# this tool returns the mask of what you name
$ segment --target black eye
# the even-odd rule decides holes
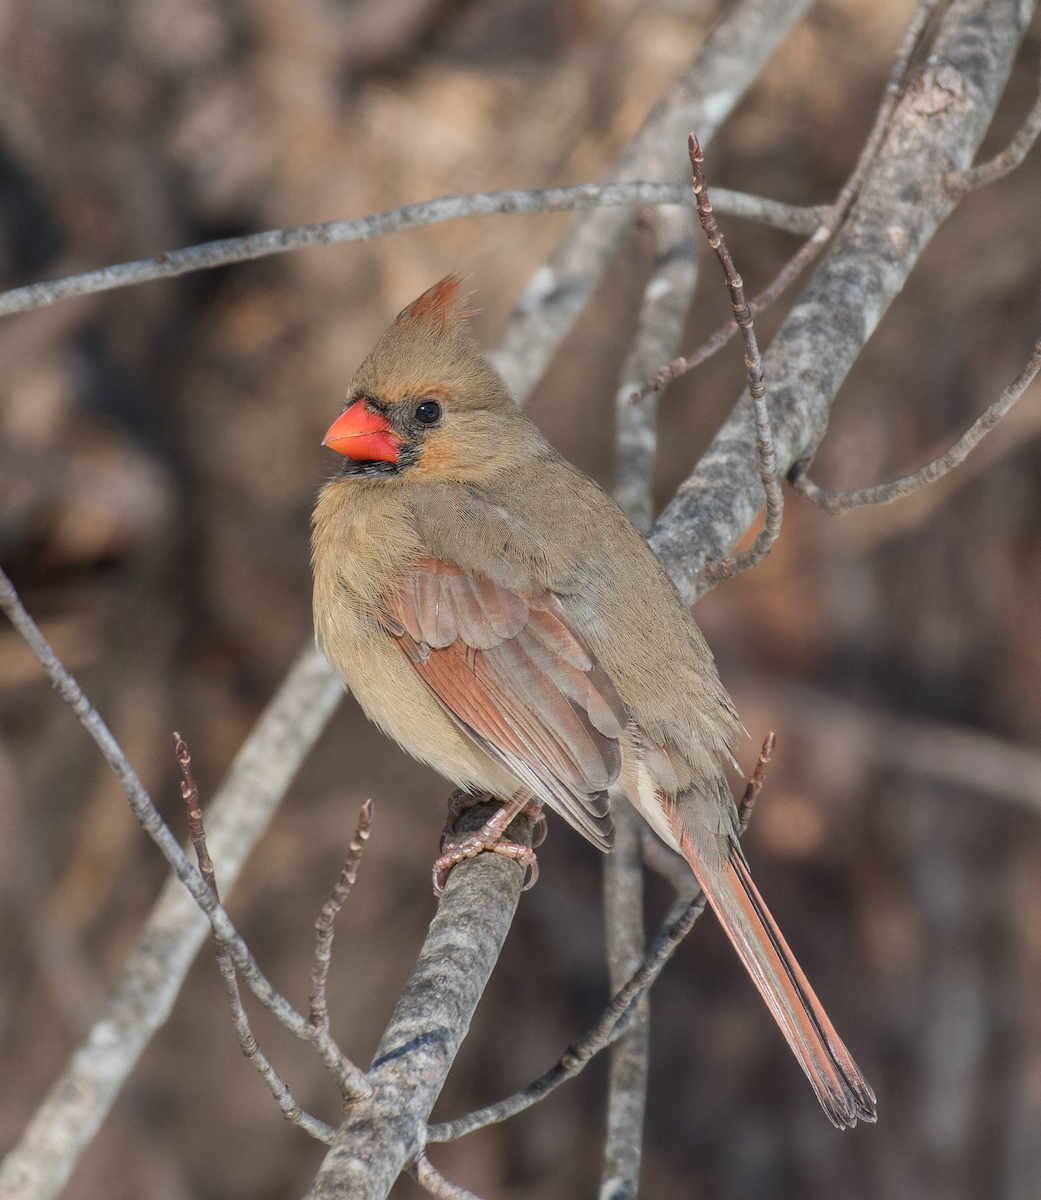
[[[441,406],[435,401],[426,401],[419,405],[415,411],[415,418],[420,422],[427,425],[431,425],[440,420],[442,413]]]

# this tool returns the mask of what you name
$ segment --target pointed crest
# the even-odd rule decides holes
[[[442,335],[463,324],[473,311],[463,308],[462,278],[454,271],[439,281],[401,311],[394,323],[394,327],[425,326]]]

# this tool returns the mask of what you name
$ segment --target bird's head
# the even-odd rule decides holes
[[[468,330],[460,277],[454,274],[444,278],[404,309],[354,374],[344,413],[331,425],[322,443],[346,457],[341,476],[386,477],[469,481],[509,466],[518,449],[518,438],[509,432],[528,424],[509,397],[501,377],[484,358]]]

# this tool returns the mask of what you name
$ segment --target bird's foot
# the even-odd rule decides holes
[[[488,793],[474,794],[458,790],[450,796],[448,818],[442,833],[441,854],[433,866],[433,885],[435,896],[441,897],[451,870],[461,862],[485,852],[494,852],[514,859],[531,873],[523,889],[531,889],[538,877],[538,863],[532,847],[506,840],[503,835],[511,822],[520,814],[526,815],[538,829],[533,846],[539,846],[545,838],[546,820],[542,810],[530,800],[530,793],[519,792],[501,807],[480,829],[458,841],[454,839],[456,823],[463,812],[478,804],[486,803],[497,799]]]

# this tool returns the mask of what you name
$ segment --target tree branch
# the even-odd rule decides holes
[[[817,226],[808,241],[799,249],[768,287],[748,303],[753,317],[772,305],[818,256],[847,217],[850,207],[862,188],[881,145],[901,93],[910,62],[928,23],[940,0],[923,0],[908,26],[895,56],[886,88],[871,131],[861,151],[853,171],[833,204],[820,208]],[[739,326],[736,318],[731,318],[712,334],[702,345],[689,355],[678,357],[656,371],[630,399],[635,404],[702,363],[725,346],[738,331]],[[724,213],[731,211],[717,203],[720,189],[713,189],[717,210]]]
[[[951,166],[970,162],[982,139],[1002,91],[1032,8],[1012,0],[954,0],[944,17],[927,66],[901,99],[867,182],[827,256],[765,355],[764,369],[771,382],[770,413],[782,472],[823,436],[831,402],[854,361],[932,235],[956,203],[943,182]],[[691,603],[711,585],[704,577],[705,562],[726,556],[762,508],[758,462],[745,432],[754,415],[747,393],[737,404],[712,445],[661,516],[649,540],[686,599]]]
[[[334,1133],[332,1127],[308,1114],[301,1107],[256,1041],[241,999],[235,966],[229,947],[215,933],[212,938],[215,956],[229,1002],[234,1030],[244,1055],[258,1071],[268,1085],[285,1118],[318,1140],[331,1144]],[[186,802],[191,842],[196,852],[200,872],[214,895],[218,895],[215,873],[207,845],[202,813],[188,749],[179,733],[174,733],[175,753],[183,774],[182,795]]]
[[[764,560],[780,533],[783,516],[783,495],[777,474],[773,433],[765,398],[765,385],[762,363],[749,306],[745,298],[742,279],[735,267],[723,236],[716,223],[704,173],[704,156],[695,136],[690,134],[688,144],[699,222],[722,267],[730,296],[735,321],[741,332],[745,347],[745,362],[753,411],[758,468],[766,502],[766,514],[763,528],[749,548],[741,553],[706,564],[706,576],[716,582],[747,570]]]
[[[456,1120],[428,1127],[427,1142],[441,1142],[453,1140],[487,1125],[501,1122],[538,1102],[552,1090],[579,1074],[597,1053],[611,1044],[625,1032],[640,1002],[704,909],[706,900],[690,875],[690,887],[679,895],[647,953],[640,968],[612,1000],[595,1026],[569,1048],[556,1064],[526,1088],[501,1101]]]
[[[66,701],[100,750],[120,783],[135,816],[209,920],[214,934],[224,945],[235,966],[257,999],[296,1037],[313,1044],[344,1095],[365,1096],[371,1091],[361,1072],[341,1052],[325,1031],[313,1027],[267,980],[206,879],[191,862],[155,806],[110,730],[70,673],[64,667],[21,602],[6,573],[0,570],[0,607],[32,649],[61,697]]]
[[[349,1197],[353,1200],[383,1200],[403,1167],[425,1148],[427,1118],[439,1094],[508,933],[527,872],[513,860],[497,854],[483,854],[455,866],[414,969],[384,1033],[366,1077],[373,1090],[369,1097],[348,1105],[332,1147],[307,1194],[309,1200]],[[480,828],[494,806],[480,804],[462,814],[457,827],[461,833]],[[523,814],[510,826],[509,839],[531,845],[532,824]]]
[[[698,271],[696,229],[693,210],[677,207],[655,209],[652,220],[655,242],[654,268],[645,289],[634,343],[625,363],[615,401],[616,443],[614,496],[628,518],[645,535],[654,523],[653,487],[655,463],[658,395],[653,393],[638,403],[630,403],[633,390],[646,377],[654,364],[675,353],[679,345],[694,292]]]
[[[152,1035],[166,1021],[184,978],[209,929],[208,921],[177,877],[171,876],[157,901],[105,1009],[48,1094],[19,1140],[0,1166],[0,1196],[5,1200],[41,1200],[57,1195],[105,1117],[119,1091]],[[306,755],[340,701],[344,690],[323,657],[310,645],[301,654],[240,751],[208,810],[210,851],[217,871],[230,889]]]
[[[809,479],[807,473],[815,452],[814,447],[793,464],[787,476],[795,492],[815,506],[832,515],[869,505],[890,503],[938,480],[962,463],[968,455],[998,423],[1012,407],[1036,376],[1041,368],[1041,338],[1035,344],[1026,364],[1016,378],[946,453],[909,475],[886,484],[846,492],[831,492],[821,489]]]
[[[676,183],[685,182],[688,167],[683,154],[684,139],[692,128],[706,145],[786,34],[809,7],[809,0],[738,0],[710,35],[688,71],[655,106],[610,173],[613,180],[657,178]],[[595,210],[578,216],[567,236],[531,280],[514,309],[502,336],[488,355],[517,401],[522,403],[541,376],[556,349],[587,304],[605,270],[628,241],[638,211],[637,207]]]
[[[451,220],[486,215],[560,212],[599,207],[689,204],[689,198],[680,184],[638,181],[566,187],[446,196],[359,218],[292,227],[210,242],[160,254],[153,257],[16,288],[0,294],[0,316],[33,310],[70,298],[321,245],[371,240],[396,232]],[[723,211],[795,233],[812,233],[819,221],[819,209],[788,205],[761,197],[721,189],[716,204]]]

